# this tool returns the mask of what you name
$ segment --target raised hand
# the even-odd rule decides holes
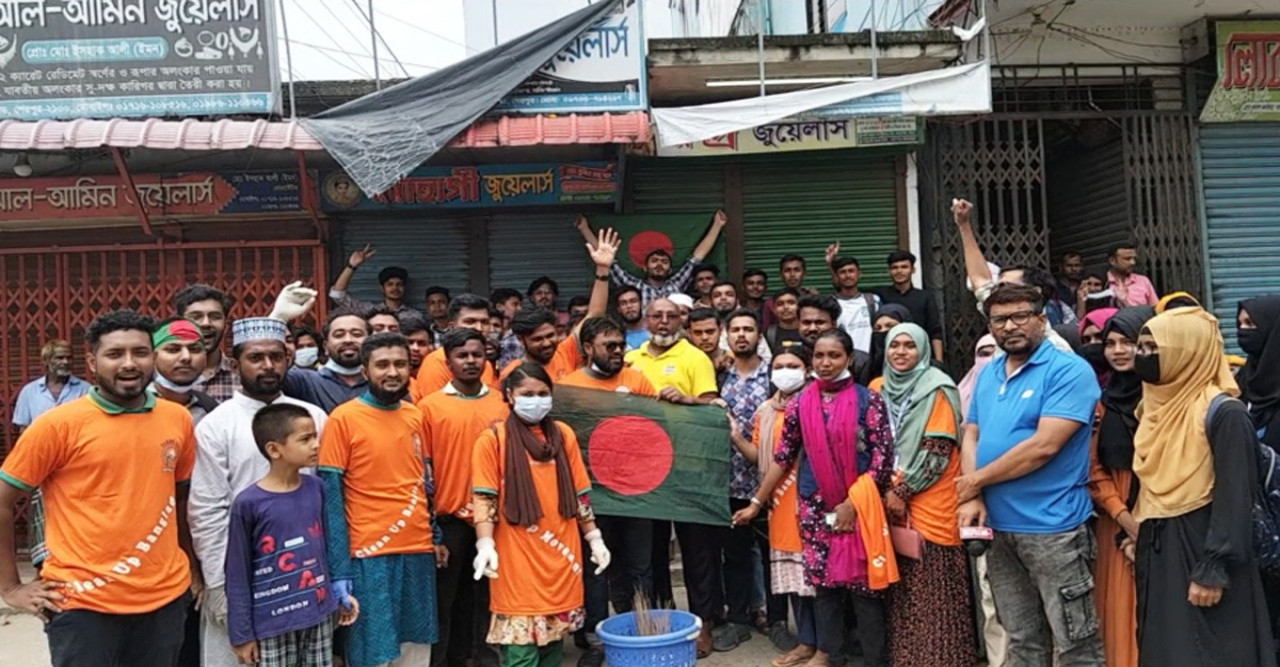
[[[587,248],[588,253],[595,265],[599,268],[608,269],[614,263],[620,244],[620,236],[613,228],[599,230],[597,237],[597,241],[594,247],[588,243]]]
[[[726,212],[722,209],[718,209],[715,213],[713,217],[713,224],[722,227],[727,224],[728,220]]]
[[[972,203],[964,199],[953,199],[951,208],[955,223],[962,226],[971,224],[971,218],[974,207]]]
[[[839,253],[841,245],[838,241],[826,247],[824,254],[825,263],[830,266]]]
[[[348,264],[353,267],[359,267],[369,259],[376,254],[376,250],[372,249],[370,244],[366,244],[366,246],[362,249],[354,251],[349,257]]]

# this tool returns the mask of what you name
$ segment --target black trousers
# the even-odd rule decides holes
[[[723,553],[723,574],[729,622],[750,625],[750,611],[755,584],[754,576],[757,553],[761,561],[766,594],[767,617],[769,624],[785,623],[787,619],[787,597],[775,595],[769,592],[770,572],[768,526],[766,518],[760,517],[749,524],[728,529],[724,532]],[[750,505],[749,501],[730,498],[730,513],[736,512]]]
[[[437,521],[444,535],[444,545],[449,551],[448,567],[436,569],[439,640],[432,648],[431,667],[461,667],[473,658],[475,667],[497,667],[500,661],[498,651],[485,643],[489,625],[489,585],[487,577],[478,582],[474,580],[472,563],[476,555],[476,535],[474,527],[467,522],[452,516],[439,516]]]
[[[845,601],[851,598],[853,613],[856,619],[856,635],[863,652],[866,667],[880,667],[888,665],[887,628],[886,614],[882,600],[858,595],[846,589],[817,587],[815,603],[815,616],[817,635],[817,649],[829,655],[844,655],[846,627],[845,618]]]
[[[67,610],[54,615],[45,627],[53,667],[80,667],[92,665],[119,667],[172,667],[177,665],[184,638],[184,626],[192,599],[189,593],[184,593],[175,600],[151,612],[140,614],[110,614],[85,610]]]
[[[652,525],[651,565],[652,575],[652,594],[650,600],[651,607],[665,609],[673,606],[674,597],[672,588],[670,567],[671,565],[670,544],[672,525],[671,521],[653,520]]]
[[[685,585],[689,602],[689,611],[703,619],[704,628],[714,627],[724,620],[724,594],[722,586],[722,572],[721,555],[726,531],[724,527],[678,522],[673,524],[681,553]]]
[[[596,523],[613,558],[609,570],[598,576],[594,574],[596,566],[588,561],[583,563],[584,575],[586,618],[585,630],[592,633],[598,623],[608,618],[610,603],[617,614],[633,610],[633,597],[638,589],[652,601],[653,567],[652,562],[654,530],[652,520],[645,519],[596,515]]]
[[[200,629],[201,621],[201,615],[199,611],[194,609],[194,600],[188,608],[186,620],[184,626],[184,639],[178,663],[179,667],[201,667]]]

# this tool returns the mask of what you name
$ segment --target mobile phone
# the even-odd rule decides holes
[[[837,518],[837,514],[834,512],[830,512],[825,514],[825,522],[828,527],[833,528],[836,524]]]

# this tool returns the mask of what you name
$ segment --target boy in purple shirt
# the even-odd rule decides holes
[[[334,617],[337,611],[339,625],[350,625],[358,614],[358,603],[349,591],[331,586],[325,555],[322,484],[314,476],[299,474],[302,468],[317,465],[319,448],[316,425],[306,410],[295,404],[279,403],[262,408],[253,418],[252,429],[259,451],[272,462],[269,474],[243,491],[232,502],[229,540],[225,566],[229,637],[241,664],[256,664],[260,667],[327,667],[332,665]]]

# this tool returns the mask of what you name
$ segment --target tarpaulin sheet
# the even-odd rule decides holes
[[[985,61],[973,64],[800,91],[693,106],[651,109],[651,115],[658,129],[658,142],[662,147],[698,142],[808,113],[828,112],[835,117],[902,115],[921,116],[990,113],[991,109],[990,65]]]
[[[621,0],[608,0],[583,8],[555,22],[445,68],[365,96],[299,121],[334,157],[365,194],[371,197],[382,193],[434,155],[556,55],[568,43],[617,7]]]
[[[721,526],[729,526],[730,441],[726,412],[718,407],[677,405],[647,397],[592,389],[560,386],[555,387],[553,417],[571,426],[576,433],[592,482],[591,501],[596,514],[675,521]]]

